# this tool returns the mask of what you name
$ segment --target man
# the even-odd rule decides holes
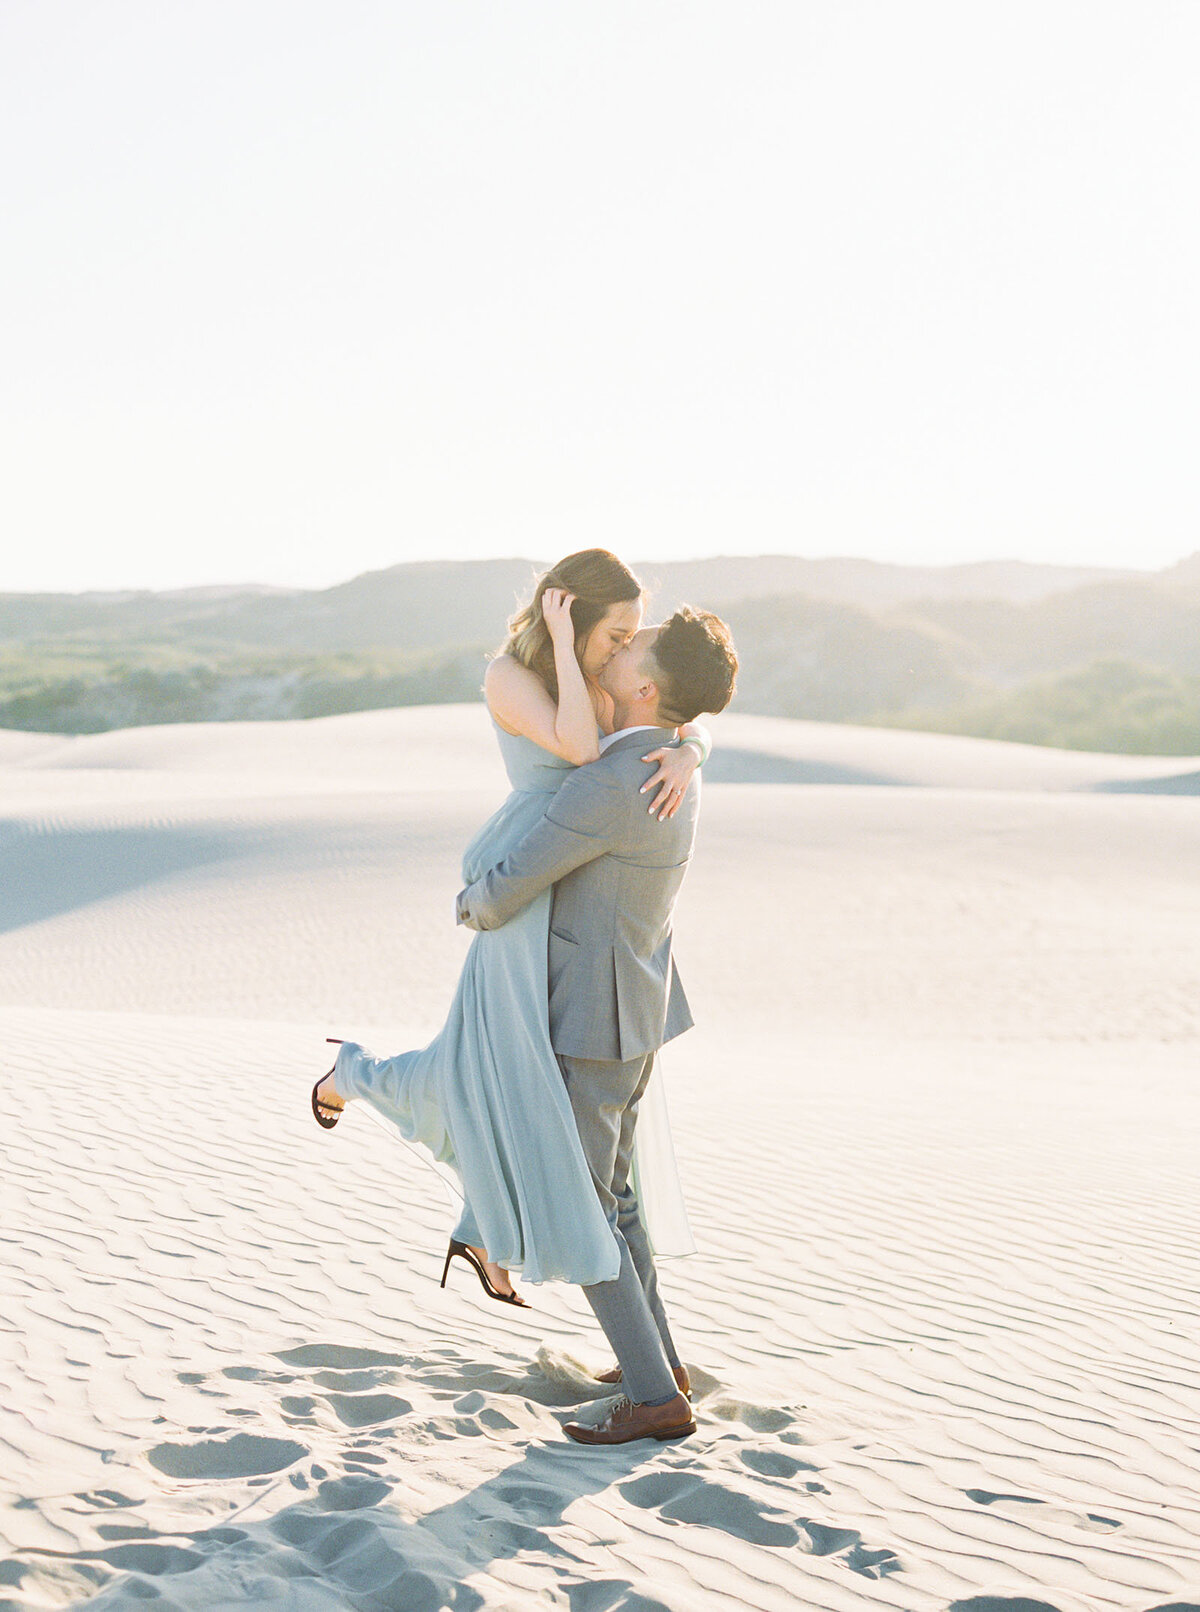
[[[676,1438],[694,1431],[687,1374],[674,1348],[629,1173],[638,1104],[660,1046],[691,1026],[692,1018],[671,958],[671,913],[693,847],[699,802],[696,779],[673,818],[663,823],[649,815],[641,788],[652,770],[640,758],[684,722],[725,708],[734,690],[737,662],[729,630],[717,616],[684,607],[661,627],[641,630],[609,663],[599,680],[615,706],[615,731],[605,742],[600,759],[574,772],[561,786],[545,817],[510,855],[458,896],[458,921],[478,930],[500,927],[549,885],[554,887],[549,944],[549,1015],[551,1035],[591,1173],[620,1251],[619,1276],[583,1289],[617,1356],[618,1366],[601,1380],[621,1381],[626,1393],[597,1427],[568,1422],[564,1431],[579,1443],[616,1444],[643,1437]]]

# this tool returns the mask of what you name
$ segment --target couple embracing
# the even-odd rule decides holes
[[[456,1174],[465,1197],[441,1279],[456,1255],[471,1264],[490,1298],[523,1307],[509,1272],[533,1283],[556,1280],[580,1284],[618,1360],[599,1380],[622,1385],[622,1395],[598,1426],[568,1423],[564,1431],[581,1444],[676,1438],[694,1431],[688,1375],[674,1344],[656,1280],[653,1253],[691,1250],[655,1054],[693,1023],[671,954],[671,914],[693,846],[699,803],[698,769],[712,745],[696,716],[724,709],[733,693],[737,662],[728,628],[713,614],[684,607],[659,627],[642,627],[642,587],[621,560],[601,549],[565,558],[540,578],[532,602],[510,622],[508,641],[488,669],[484,691],[513,791],[466,849],[456,917],[476,933],[444,1028],[427,1047],[380,1059],[353,1042],[342,1042],[333,1069],[313,1088],[313,1114],[328,1129],[349,1099],[364,1100]]]

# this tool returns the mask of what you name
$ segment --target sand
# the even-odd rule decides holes
[[[956,1608],[960,1612],[1155,1608],[1200,1603],[1200,1373],[1194,1361],[1200,1095],[1200,815],[1184,784],[1198,760],[1081,756],[970,740],[729,716],[717,723],[697,856],[678,910],[678,957],[699,1021],[664,1062],[680,1164],[700,1254],[661,1265],[661,1282],[696,1389],[697,1434],[676,1444],[585,1450],[564,1439],[561,1421],[602,1410],[607,1347],[577,1289],[531,1285],[527,1313],[490,1303],[461,1264],[437,1287],[453,1208],[435,1172],[359,1110],[323,1134],[306,1107],[330,1034],[409,1046],[436,1030],[469,937],[451,924],[460,848],[505,789],[482,710],[449,706],[301,722],[146,729],[74,739],[0,733],[0,1020],[7,1076],[0,1187],[0,1607],[499,1609]]]

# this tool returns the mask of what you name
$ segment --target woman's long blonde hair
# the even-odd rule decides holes
[[[543,616],[542,601],[547,588],[561,588],[575,596],[571,609],[577,656],[581,652],[589,634],[613,604],[638,600],[642,592],[641,583],[628,567],[612,552],[594,547],[565,557],[538,578],[533,598],[508,621],[508,637],[498,653],[510,655],[537,674],[555,700],[559,698],[553,644]]]

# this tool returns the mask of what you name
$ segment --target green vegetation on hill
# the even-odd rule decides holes
[[[793,596],[780,599],[753,599],[716,607],[729,622],[739,651],[738,708],[744,711],[827,721],[857,721],[923,704],[939,705],[966,696],[975,686],[962,667],[961,647],[941,629],[886,616],[835,601]]]
[[[741,653],[738,708],[748,712],[971,735],[1061,747],[1125,753],[1200,755],[1200,597],[1140,582],[1105,583],[1021,605],[1005,601],[919,602],[880,614],[833,601],[792,598],[735,602],[725,609]]]
[[[686,601],[717,609],[733,626],[742,662],[735,708],[748,713],[974,734],[1064,747],[1200,755],[1200,555],[1155,577],[1011,564],[927,569],[767,556],[717,559],[641,568],[652,592],[651,620]],[[0,726],[66,734],[166,722],[309,717],[370,708],[478,699],[487,652],[501,640],[505,620],[532,585],[534,563],[512,560],[401,565],[324,590],[199,589],[180,593],[53,596],[0,595]]]
[[[0,727],[67,734],[105,731],[113,728],[183,722],[307,718],[393,706],[477,700],[487,659],[481,645],[408,656],[396,651],[310,656],[222,650],[193,646],[135,645],[115,654],[109,645],[71,643],[0,648]]]
[[[421,562],[366,573],[327,589],[204,588],[163,592],[0,595],[0,641],[48,640],[76,636],[96,642],[189,642],[311,654],[381,648],[415,651],[480,642],[495,644],[502,638],[504,621],[531,590],[533,579],[546,562],[518,558],[501,560]],[[889,609],[916,599],[1032,600],[1131,573],[1006,562],[945,567],[907,567],[857,559],[767,555],[634,565],[650,592],[653,610],[661,617],[683,601],[707,603],[804,595],[870,609]]]
[[[1200,678],[1117,660],[1099,661],[1074,672],[1035,679],[1011,691],[939,709],[916,709],[877,718],[877,723],[919,730],[961,734],[1064,748],[1115,753],[1194,756],[1200,753]]]

